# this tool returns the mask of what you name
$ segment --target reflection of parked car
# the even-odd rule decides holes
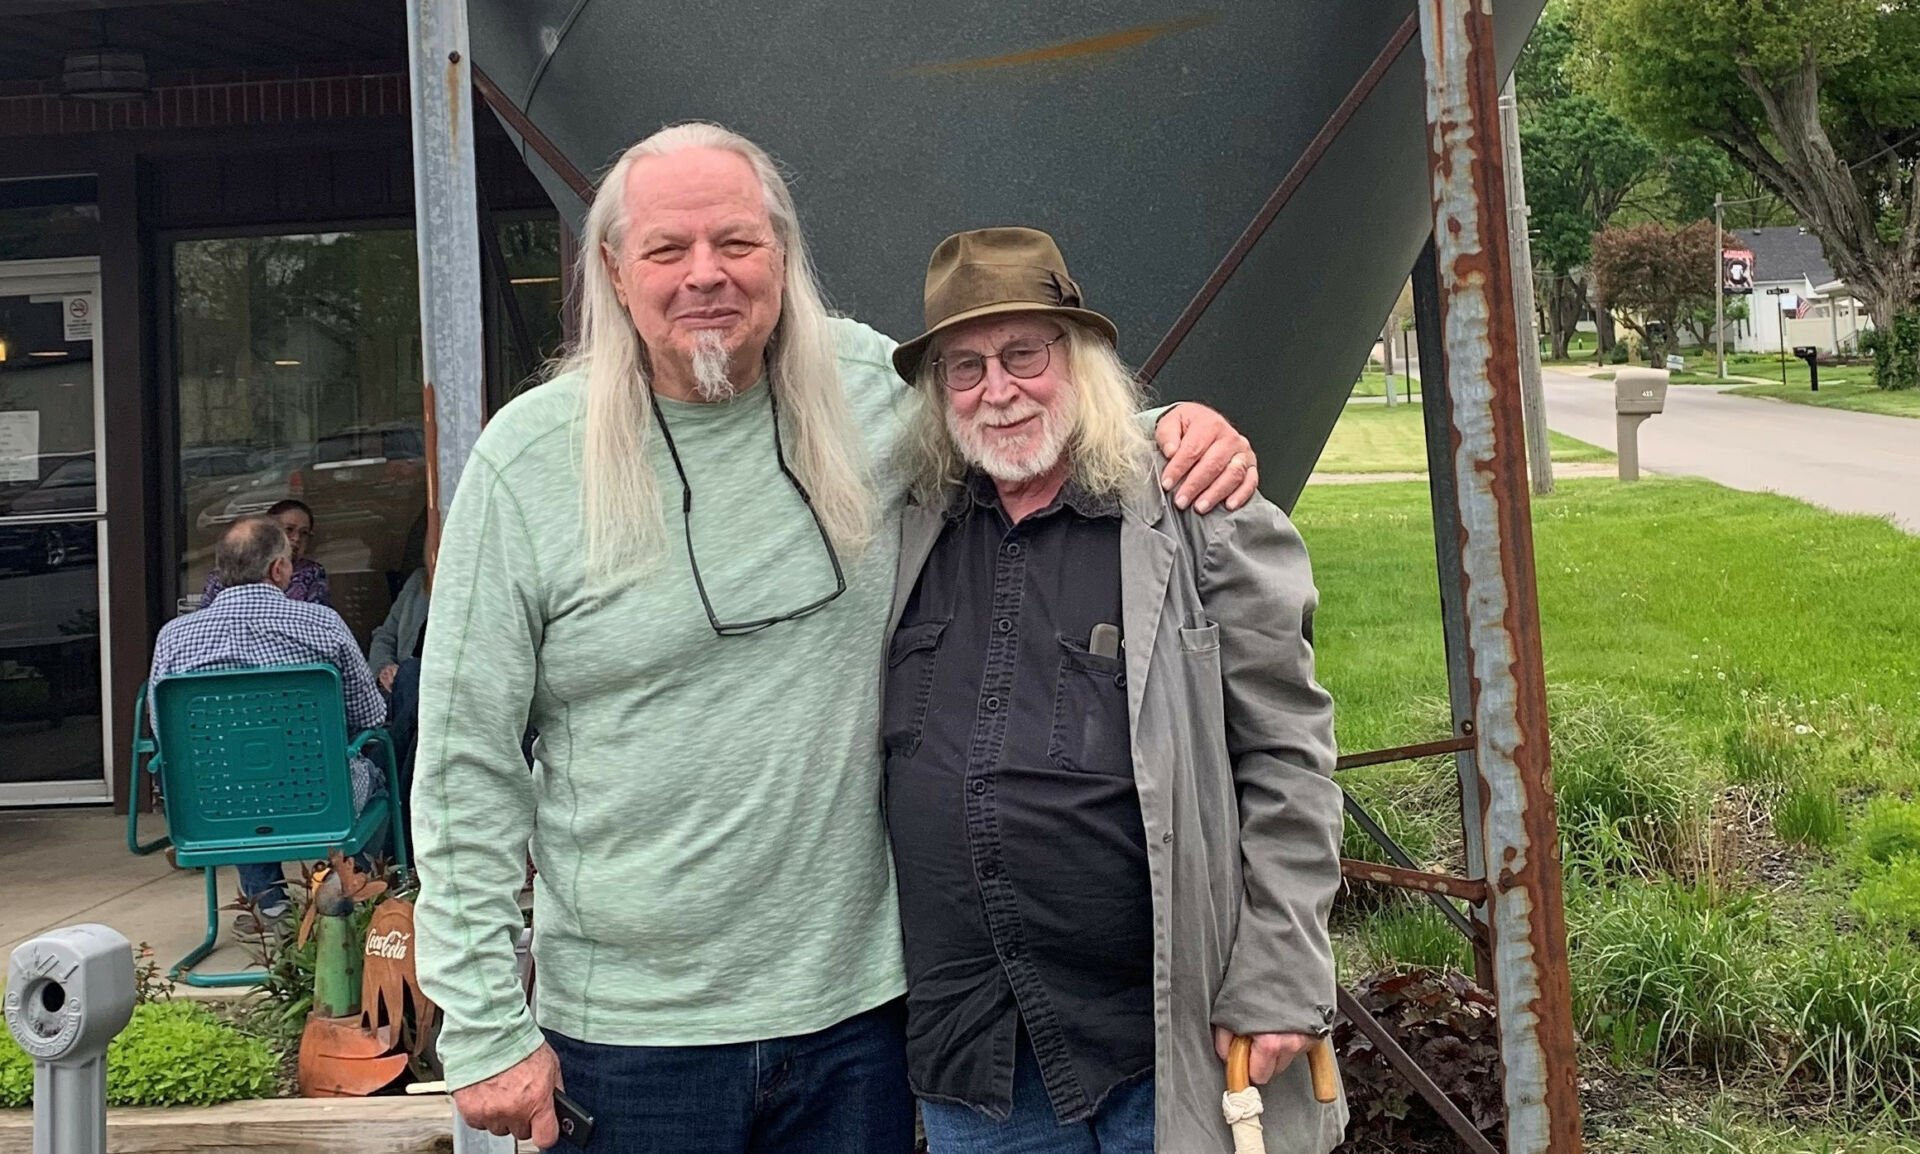
[[[200,510],[232,494],[260,467],[258,453],[244,446],[200,446],[183,450],[180,455],[180,475],[184,507],[191,510]]]
[[[322,550],[355,540],[365,545],[368,553],[360,563],[375,571],[406,569],[409,528],[419,520],[425,505],[426,481],[423,431],[418,425],[383,424],[351,427],[333,432],[306,446],[257,452],[253,474],[232,480],[209,504],[187,507],[200,539],[210,544],[224,526],[241,517],[265,512],[272,504],[287,497],[302,500],[314,510],[316,537]]]
[[[69,563],[90,558],[95,554],[96,530],[93,520],[79,522],[49,523],[0,526],[0,565],[45,573]],[[24,517],[90,513],[95,507],[95,467],[91,454],[68,458],[49,473],[37,486],[15,497],[7,511],[8,516]]]

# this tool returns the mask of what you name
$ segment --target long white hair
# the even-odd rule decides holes
[[[1066,447],[1072,479],[1089,494],[1130,501],[1139,496],[1152,442],[1138,419],[1146,395],[1138,380],[1100,333],[1080,322],[1057,314],[1047,317],[1064,328],[1069,385],[1075,390],[1074,421]],[[916,374],[914,404],[908,424],[906,461],[913,499],[924,506],[942,507],[965,482],[969,466],[947,427],[948,390],[936,379],[931,349]]]
[[[784,450],[836,549],[847,556],[859,553],[872,539],[875,509],[864,442],[852,418],[839,377],[836,341],[787,187],[769,154],[747,139],[714,123],[690,122],[666,127],[627,149],[604,176],[587,216],[580,251],[583,296],[578,343],[554,373],[584,372],[586,385],[580,443],[588,575],[602,581],[647,564],[659,554],[663,540],[663,517],[652,464],[648,461],[652,398],[647,357],[629,314],[618,297],[602,251],[620,252],[626,228],[625,191],[629,172],[636,160],[696,149],[728,150],[748,160],[759,180],[785,269],[781,314],[766,350],[768,378],[779,406]]]

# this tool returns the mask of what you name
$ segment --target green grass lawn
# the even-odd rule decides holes
[[[1315,467],[1318,472],[1349,473],[1388,472],[1425,472],[1426,464],[1422,410],[1418,404],[1401,404],[1390,408],[1382,404],[1348,404]],[[1614,455],[1605,450],[1557,433],[1550,433],[1550,447],[1554,462],[1610,461]]]
[[[1743,493],[1693,479],[1653,478],[1635,485],[1572,479],[1533,503],[1537,575],[1568,897],[1570,968],[1595,1120],[1591,1149],[1603,1151],[1891,1151],[1920,1124],[1920,784],[1920,540],[1876,519],[1837,515],[1776,495]],[[1355,751],[1440,737],[1446,729],[1444,668],[1427,493],[1421,483],[1308,487],[1295,511],[1323,595],[1315,626],[1319,674],[1335,696],[1341,749]],[[1458,808],[1446,761],[1349,770],[1341,778],[1425,864],[1458,864]],[[1336,912],[1345,969],[1459,961],[1459,949],[1418,906],[1359,892]]]
[[[1385,377],[1382,364],[1368,362],[1350,395],[1356,397],[1382,397],[1385,393]],[[1406,375],[1396,346],[1395,360],[1394,387],[1396,397],[1404,399],[1408,396],[1410,385],[1412,395],[1418,396],[1420,383],[1416,380],[1410,382]]]
[[[1805,365],[1800,364],[1797,381],[1790,367],[1790,385],[1782,386],[1777,381],[1763,385],[1748,385],[1727,390],[1736,395],[1773,398],[1794,403],[1898,416],[1920,418],[1920,389],[1889,391],[1880,389],[1872,383],[1870,368],[1821,367],[1820,389],[1817,393],[1810,390]]]

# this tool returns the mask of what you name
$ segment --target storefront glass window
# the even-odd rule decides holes
[[[547,363],[561,354],[563,341],[562,325],[563,291],[560,254],[561,232],[557,218],[547,217],[501,221],[497,226],[498,243],[507,274],[507,295],[489,294],[488,336],[505,394],[495,400],[501,404],[541,379]],[[518,312],[518,330],[514,310]]]
[[[0,181],[0,261],[91,255],[100,253],[100,220],[97,205],[97,180],[92,176],[78,176],[46,179]]]
[[[183,527],[179,573],[182,608],[197,604],[211,568],[214,542],[232,521],[293,497],[312,508],[314,523],[309,554],[327,570],[330,600],[364,645],[409,573],[424,563],[426,489],[415,240],[412,230],[191,240],[173,245],[174,338],[178,391],[180,513]]]

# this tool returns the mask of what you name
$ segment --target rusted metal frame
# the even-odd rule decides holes
[[[1374,1045],[1402,1077],[1413,1087],[1469,1149],[1478,1154],[1500,1154],[1465,1114],[1433,1081],[1378,1020],[1343,987],[1336,990],[1338,1008]]]
[[[474,87],[484,101],[569,187],[584,205],[590,205],[594,196],[594,185],[491,79],[476,64],[471,70]]]
[[[1342,790],[1343,807],[1348,816],[1402,869],[1410,873],[1420,873],[1418,865],[1358,802]],[[1424,894],[1451,924],[1472,942],[1483,940],[1474,922],[1467,917],[1448,899],[1430,889]]]
[[[1420,0],[1435,244],[1455,479],[1461,524],[1461,567],[1482,812],[1483,857],[1492,886],[1489,903],[1509,1154],[1578,1154],[1582,1147],[1569,981],[1564,965],[1565,923],[1548,746],[1545,682],[1535,582],[1499,123],[1499,86],[1488,0]]]
[[[1457,737],[1341,756],[1336,761],[1336,771],[1417,759],[1473,749],[1474,742],[1471,737]]]
[[[1466,643],[1464,596],[1460,558],[1461,527],[1452,456],[1451,409],[1444,368],[1444,344],[1441,336],[1438,266],[1431,237],[1418,255],[1412,277],[1416,331],[1423,368],[1422,401],[1438,583],[1452,727],[1468,746],[1455,754],[1467,876],[1485,878],[1485,859],[1482,845],[1480,784],[1473,738],[1472,691]],[[1485,903],[1474,906],[1471,914],[1483,932],[1473,938],[1474,979],[1484,988],[1493,989],[1493,966]]]
[[[1475,902],[1483,902],[1486,897],[1486,884],[1482,880],[1463,878],[1452,875],[1386,865],[1342,857],[1340,861],[1342,875],[1348,879],[1365,881]]]
[[[1139,374],[1145,384],[1153,381],[1277,217],[1417,33],[1417,13],[1407,17],[1311,141],[1142,366]]]

